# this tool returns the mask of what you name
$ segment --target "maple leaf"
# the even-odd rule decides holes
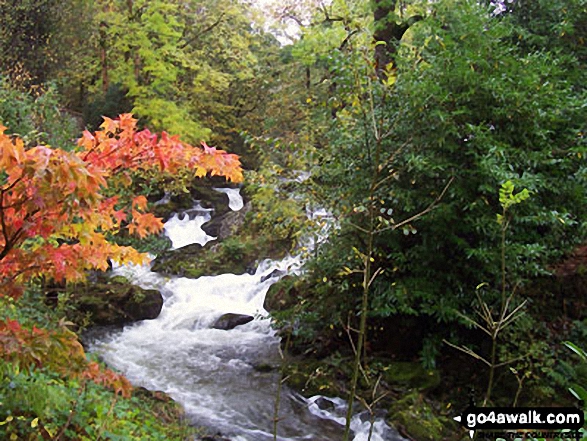
[[[116,121],[110,118],[104,116],[103,119],[103,123],[99,126],[107,133],[115,133],[119,125]]]
[[[128,231],[141,237],[161,232],[162,220],[147,212],[147,200],[144,196],[104,197],[103,192],[107,187],[110,194],[129,194],[124,189],[132,187],[133,171],[144,170],[149,173],[191,171],[195,177],[203,177],[209,174],[235,181],[242,180],[241,164],[237,156],[203,143],[198,148],[184,143],[177,137],[163,132],[160,137],[146,129],[137,131],[137,121],[128,113],[116,119],[105,118],[100,130],[93,133],[84,131],[78,143],[78,150],[75,154],[41,145],[25,150],[22,140],[4,134],[5,127],[0,127],[0,167],[5,173],[0,202],[0,213],[4,221],[0,227],[0,273],[1,295],[18,296],[27,282],[41,275],[48,279],[83,279],[86,270],[94,268],[105,269],[109,258],[124,263],[146,263],[147,256],[129,247],[123,247],[107,242],[105,233],[116,233],[124,222],[129,222]]]
[[[204,153],[209,154],[215,154],[217,151],[215,147],[209,147],[206,142],[202,141],[201,140],[201,144],[204,150]]]
[[[142,210],[146,209],[147,205],[147,200],[145,196],[144,195],[140,195],[136,197],[134,197],[132,202],[132,206],[137,208],[138,209]]]

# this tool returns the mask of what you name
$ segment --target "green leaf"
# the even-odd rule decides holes
[[[587,362],[587,352],[586,352],[573,343],[569,341],[565,341],[564,344],[581,358],[583,362]]]
[[[587,402],[587,390],[586,390],[582,387],[578,385],[574,385],[571,389],[570,387],[569,390],[578,400],[581,400]]]

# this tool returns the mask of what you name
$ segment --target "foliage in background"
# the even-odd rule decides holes
[[[12,85],[8,79],[0,76],[0,121],[9,128],[8,133],[21,137],[27,146],[46,144],[67,150],[71,150],[77,137],[79,137],[80,129],[75,119],[62,109],[60,102],[60,97],[55,87],[51,86],[46,90],[37,87],[34,91],[23,91]]]
[[[387,271],[373,283],[372,312],[379,316],[406,314],[433,318],[429,323],[458,322],[455,311],[470,308],[474,287],[483,282],[499,287],[500,259],[495,211],[499,205],[494,189],[509,179],[536,195],[522,207],[508,243],[508,273],[512,286],[548,272],[548,264],[561,258],[584,239],[585,161],[584,124],[585,118],[584,93],[570,81],[580,73],[560,68],[569,56],[546,52],[526,52],[512,41],[518,38],[518,29],[507,16],[498,19],[473,2],[446,1],[435,4],[427,18],[414,25],[399,49],[398,56],[385,84],[377,85],[364,70],[365,49],[333,51],[322,59],[336,88],[334,96],[316,110],[321,121],[320,112],[333,114],[326,142],[317,152],[321,166],[312,171],[317,190],[341,221],[341,230],[324,248],[316,264],[314,281],[327,277],[328,283],[317,283],[315,307],[331,304],[326,298],[337,297],[338,313],[327,307],[323,311],[329,324],[346,319],[347,311],[354,309],[358,280],[337,274],[355,258],[352,250],[366,241],[351,224],[364,225],[364,199],[371,172],[373,140],[368,133],[374,122],[361,108],[362,95],[351,86],[359,80],[373,95],[374,121],[384,122],[384,150],[390,155],[397,151],[387,182],[379,190],[381,215],[390,219],[405,219],[427,207],[437,197],[450,177],[455,178],[438,208],[399,235],[383,234],[375,241],[376,264]],[[377,89],[386,87],[388,98],[383,100]]]
[[[146,125],[157,131],[163,130],[180,135],[184,140],[194,143],[204,140],[227,146],[250,162],[239,132],[244,130],[261,134],[265,124],[265,110],[281,83],[276,73],[280,68],[280,46],[273,36],[262,31],[256,23],[261,21],[251,6],[239,1],[200,0],[187,2],[131,0],[102,1],[72,0],[57,2],[50,0],[30,0],[16,3],[6,0],[5,26],[0,34],[0,46],[5,49],[0,57],[0,72],[8,76],[11,82],[27,89],[55,81],[68,109],[84,115],[86,124],[93,130],[97,128],[102,116],[114,117],[121,113],[133,112]],[[25,50],[31,42],[35,43],[35,51]]]

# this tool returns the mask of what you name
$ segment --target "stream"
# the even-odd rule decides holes
[[[165,392],[182,405],[191,422],[233,441],[258,441],[273,440],[275,404],[280,377],[278,369],[264,369],[280,365],[279,339],[263,306],[266,292],[282,275],[300,273],[303,261],[300,256],[290,256],[278,261],[266,260],[260,263],[254,274],[206,276],[195,279],[178,277],[167,278],[151,271],[150,265],[115,267],[113,274],[123,275],[140,287],[159,289],[164,300],[162,311],[157,319],[141,321],[102,337],[92,343],[90,350],[99,354],[107,364],[125,374],[134,385]],[[338,441],[342,439],[345,421],[346,405],[343,399],[318,396],[307,399],[283,385],[279,404],[278,441]],[[173,216],[165,223],[165,233],[171,239],[174,249],[193,243],[205,244],[216,239],[207,235],[200,227],[210,218],[210,213],[197,204],[191,212]],[[404,439],[381,418],[376,418],[370,441],[398,441]],[[370,425],[368,412],[359,412],[352,418],[353,441],[368,441]],[[229,330],[211,328],[217,320],[226,313],[251,315],[254,320]],[[244,207],[237,189],[216,189],[227,194],[232,211]]]

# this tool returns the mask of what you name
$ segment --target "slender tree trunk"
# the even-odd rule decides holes
[[[99,35],[100,33],[100,50],[101,72],[102,86],[102,90],[105,95],[108,90],[109,86],[109,80],[107,58],[107,36],[106,32],[107,24],[101,21]]]
[[[133,66],[133,71],[136,82],[139,84],[140,78],[140,57],[138,51],[136,47],[131,47],[130,50],[132,54]],[[131,23],[136,21],[136,16],[135,18],[133,9],[134,5],[134,0],[127,0],[128,18],[129,22]]]

